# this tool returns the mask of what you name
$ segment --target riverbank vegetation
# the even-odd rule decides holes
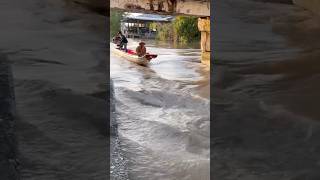
[[[123,12],[115,10],[111,10],[110,13],[110,37],[112,37],[116,35],[117,33],[121,28],[121,20],[123,17]]]
[[[189,43],[200,40],[200,33],[197,26],[198,21],[197,17],[181,16],[176,16],[173,21],[168,23],[164,23],[154,22],[149,24],[149,29],[157,30],[156,31],[156,39],[160,41],[172,41],[178,43]],[[115,36],[117,32],[121,29],[121,19],[123,18],[124,12],[119,11],[115,10],[111,10],[110,13],[110,37],[111,37]]]
[[[189,43],[195,41],[199,41],[200,37],[200,33],[197,27],[197,18],[195,17],[179,16],[177,16],[173,21],[172,23],[164,23],[166,24],[160,23],[151,23],[150,26],[151,29],[156,29],[157,32],[156,37],[158,40],[167,41],[172,41],[184,43]]]

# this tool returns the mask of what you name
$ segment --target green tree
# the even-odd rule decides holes
[[[197,26],[198,20],[197,22],[197,17],[181,16],[177,16],[173,22],[171,23],[150,23],[149,28],[157,30],[157,34],[156,38],[163,41],[165,40],[169,40],[184,43],[189,43],[194,41],[198,41],[200,38],[200,33]]]
[[[174,34],[174,39],[180,42],[186,43],[201,39],[200,38],[200,33],[197,26],[197,17],[178,16],[177,16],[173,22]]]
[[[121,25],[121,20],[123,17],[123,12],[115,10],[111,10],[110,13],[110,37],[111,37],[115,36],[120,29]]]
[[[159,24],[155,22],[151,22],[153,23],[149,23],[149,29],[153,29],[152,30],[154,29],[158,29]]]
[[[162,24],[158,26],[157,39],[164,41],[167,40],[173,40],[173,25],[170,23],[165,23],[167,24]]]

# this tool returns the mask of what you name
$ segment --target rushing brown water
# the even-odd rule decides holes
[[[318,35],[319,29],[319,20],[308,12],[289,4],[267,3],[256,2],[247,0],[234,0],[216,1],[216,14],[214,43],[215,53],[212,88],[215,93],[212,97],[214,115],[212,149],[214,179],[221,180],[228,179],[249,180],[319,179],[320,138],[319,123],[320,114],[318,109],[319,105],[319,60],[320,56]]]
[[[188,48],[175,48],[166,43],[162,44],[156,44],[152,41],[147,41],[147,47],[148,51],[160,55],[147,67],[139,66],[124,59],[111,54],[111,78],[114,82],[117,116],[121,145],[124,155],[127,160],[129,178],[133,180],[157,180],[190,179],[209,180],[209,132],[210,125],[209,120],[209,73],[208,68],[200,63],[200,49]],[[137,42],[133,40],[129,40],[132,47],[137,46]]]

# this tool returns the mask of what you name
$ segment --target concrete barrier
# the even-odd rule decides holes
[[[206,17],[204,18],[198,18],[198,29],[201,33],[201,61],[203,64],[210,65],[210,50],[211,52],[210,45],[211,40],[210,35],[210,17]]]

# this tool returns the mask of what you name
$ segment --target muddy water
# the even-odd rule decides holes
[[[17,115],[16,122],[16,132],[18,144],[21,178],[25,180],[38,180],[77,179],[81,180],[94,179],[105,179],[107,166],[106,155],[107,137],[106,94],[106,50],[103,44],[104,33],[95,29],[104,29],[100,25],[105,21],[105,17],[97,15],[79,6],[74,6],[70,9],[66,9],[64,1],[38,0],[25,1],[13,0],[8,0],[0,2],[0,10],[2,26],[0,36],[1,40],[0,47],[2,53],[12,62],[12,66]]]
[[[267,3],[256,2],[247,0],[227,1],[216,1],[215,42],[214,40],[215,54],[212,91],[216,93],[212,98],[214,114],[212,150],[214,179],[221,180],[230,179],[249,180],[253,179],[266,180],[276,179],[283,180],[306,179],[320,179],[319,171],[320,145],[318,140],[320,136],[319,125],[319,57],[319,41],[317,35],[319,31],[319,20],[306,11],[289,4]]]
[[[135,64],[115,55],[111,54],[111,78],[114,82],[117,117],[117,121],[119,124],[119,130],[121,146],[127,160],[129,178],[133,180],[162,179],[160,180],[189,179],[209,180],[209,118],[210,114],[209,109],[209,73],[208,68],[199,63],[200,52],[199,47],[174,47],[168,43],[157,44],[152,41],[147,41],[147,50],[160,56],[147,67],[143,67]],[[136,40],[129,40],[132,47],[138,46]]]

